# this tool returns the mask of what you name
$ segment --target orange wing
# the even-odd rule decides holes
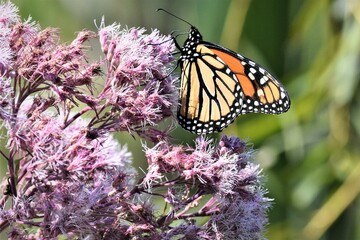
[[[290,106],[290,99],[285,89],[280,82],[262,67],[251,60],[241,55],[223,47],[206,42],[202,43],[226,64],[236,76],[241,87],[244,97],[241,112],[242,115],[251,112],[259,112],[269,114],[279,114],[287,111]]]

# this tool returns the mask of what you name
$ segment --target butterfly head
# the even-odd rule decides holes
[[[196,51],[196,46],[202,41],[202,37],[199,31],[193,26],[191,26],[188,36],[188,37],[185,42],[183,47],[181,50],[182,53],[181,60],[190,59],[188,60],[192,61],[196,58],[194,58]]]
[[[188,36],[188,38],[186,42],[195,42],[193,43],[198,44],[202,39],[202,37],[199,31],[193,26],[191,26]]]

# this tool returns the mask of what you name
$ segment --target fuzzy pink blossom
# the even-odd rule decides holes
[[[3,70],[3,72],[0,76],[0,119],[5,119],[9,121],[11,118],[11,112],[10,108],[11,104],[11,97],[13,94],[13,90],[11,86],[11,78],[7,77],[5,72]],[[1,68],[1,64],[0,62],[0,66]]]
[[[135,131],[146,136],[141,129],[145,126],[153,126],[161,121],[165,118],[171,116],[173,111],[173,107],[177,102],[177,91],[174,84],[175,80],[170,74],[174,58],[171,54],[175,48],[169,36],[163,37],[157,29],[146,35],[144,29],[135,28],[127,29],[121,29],[120,25],[114,24],[106,27],[103,19],[100,27],[99,36],[102,50],[106,56],[107,68],[107,77],[103,91],[99,94],[99,99],[106,101],[106,105],[112,107],[112,120],[107,123],[107,126],[113,130],[119,131]]]
[[[260,239],[263,235],[264,227],[267,223],[266,212],[272,201],[264,196],[266,192],[262,187],[262,176],[258,165],[251,162],[252,151],[246,147],[246,143],[237,138],[224,136],[217,146],[210,140],[200,137],[196,140],[194,148],[179,146],[174,146],[166,142],[160,142],[152,148],[145,147],[145,151],[149,165],[149,169],[142,182],[143,191],[156,195],[161,195],[164,199],[171,207],[164,219],[169,223],[178,219],[189,219],[201,216],[209,216],[210,220],[205,226],[195,231],[208,234],[203,239]],[[195,206],[199,208],[199,200],[206,196],[211,196],[207,202],[197,211],[192,210]],[[167,188],[167,193],[161,194],[157,191],[163,192]],[[182,231],[186,231],[186,226],[182,225]],[[185,189],[179,187],[185,184]],[[187,228],[193,228],[189,224]]]

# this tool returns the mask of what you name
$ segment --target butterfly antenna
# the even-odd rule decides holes
[[[168,14],[186,23],[192,27],[193,27],[193,25],[187,21],[177,16],[166,10],[162,8],[159,8],[155,11],[163,11]]]

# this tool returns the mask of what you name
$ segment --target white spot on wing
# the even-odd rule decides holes
[[[281,92],[281,97],[283,100],[286,96],[286,95],[282,90]]]
[[[260,84],[263,85],[267,82],[267,79],[265,79],[265,76],[260,79]]]
[[[255,80],[255,78],[253,74],[251,73],[248,74],[248,75],[251,80]]]

